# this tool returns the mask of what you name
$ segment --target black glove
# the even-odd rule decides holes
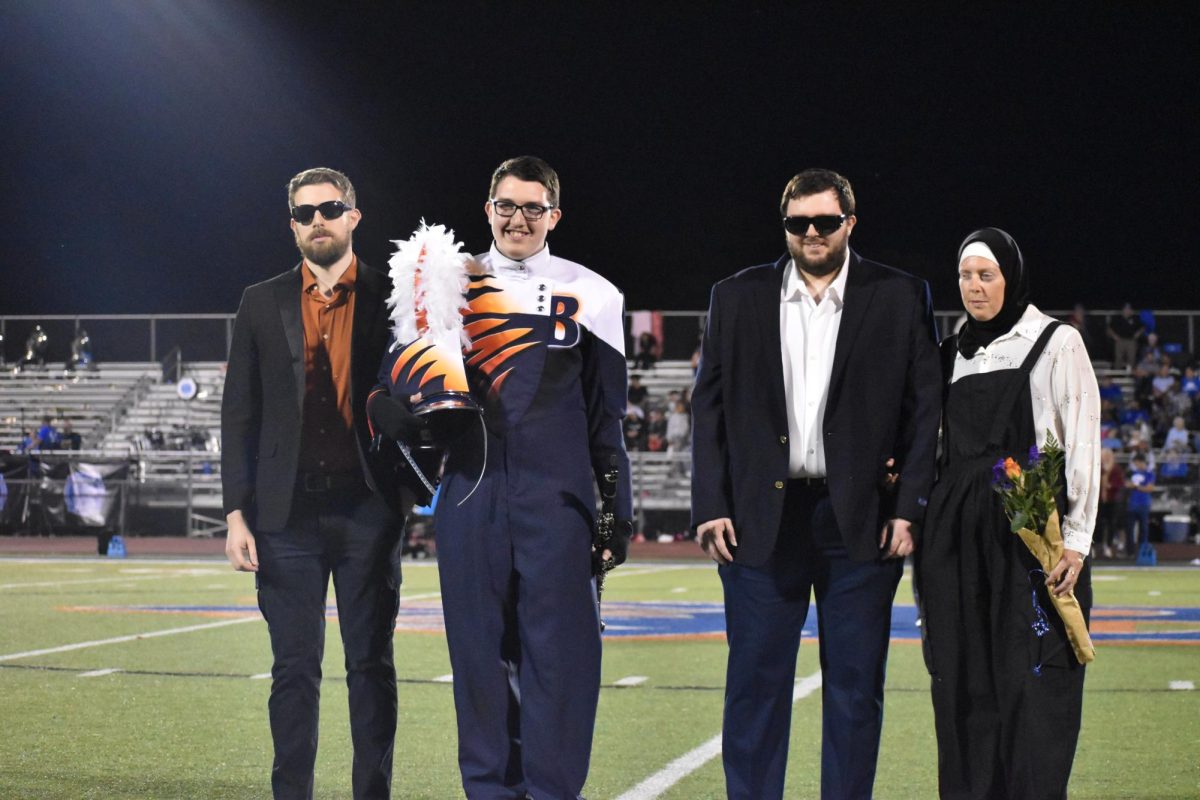
[[[629,543],[632,535],[633,525],[632,521],[626,520],[617,520],[613,534],[605,547],[611,554],[614,567],[623,564],[627,558]]]
[[[432,441],[431,433],[423,419],[412,413],[404,402],[380,392],[372,396],[368,404],[368,416],[376,430],[393,440],[402,442],[410,446],[427,444]]]

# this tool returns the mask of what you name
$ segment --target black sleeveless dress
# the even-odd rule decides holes
[[[1076,661],[1060,618],[1049,601],[1042,569],[1009,526],[999,495],[992,489],[992,466],[1007,455],[1026,465],[1030,446],[1043,444],[1046,431],[1035,431],[1029,376],[1059,323],[1048,324],[1020,368],[969,376],[947,385],[943,416],[943,446],[938,480],[931,494],[915,570],[926,662],[931,675],[938,748],[940,797],[945,798],[1065,798],[1080,725],[1084,669]],[[1074,591],[1087,617],[1092,605],[1089,559]],[[956,342],[953,337],[942,343],[946,380],[951,379]]]

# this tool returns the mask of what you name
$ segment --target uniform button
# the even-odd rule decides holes
[[[780,489],[784,488],[784,482],[782,481],[777,481],[773,484],[776,489]]]
[[[808,452],[809,454],[813,454],[815,453],[815,449],[809,449]]]
[[[780,442],[786,444],[789,438],[785,435],[781,435],[779,438]]]

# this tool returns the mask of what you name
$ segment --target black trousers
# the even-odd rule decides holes
[[[273,655],[269,716],[275,754],[271,779],[275,800],[310,800],[313,796],[313,775],[317,746],[321,663],[324,649],[327,587],[332,573],[343,645],[354,755],[352,773],[354,799],[389,798],[397,714],[397,689],[393,653],[393,636],[399,600],[401,522],[382,499],[364,488],[341,492],[297,493],[286,531],[257,531],[259,606],[268,624]]]

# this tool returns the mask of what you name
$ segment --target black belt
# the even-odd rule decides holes
[[[802,477],[798,478],[792,478],[788,480],[789,487],[802,488],[827,488],[828,482],[826,477]]]
[[[362,478],[358,473],[333,473],[301,472],[297,474],[296,489],[306,493],[321,493],[340,492],[366,486]]]

